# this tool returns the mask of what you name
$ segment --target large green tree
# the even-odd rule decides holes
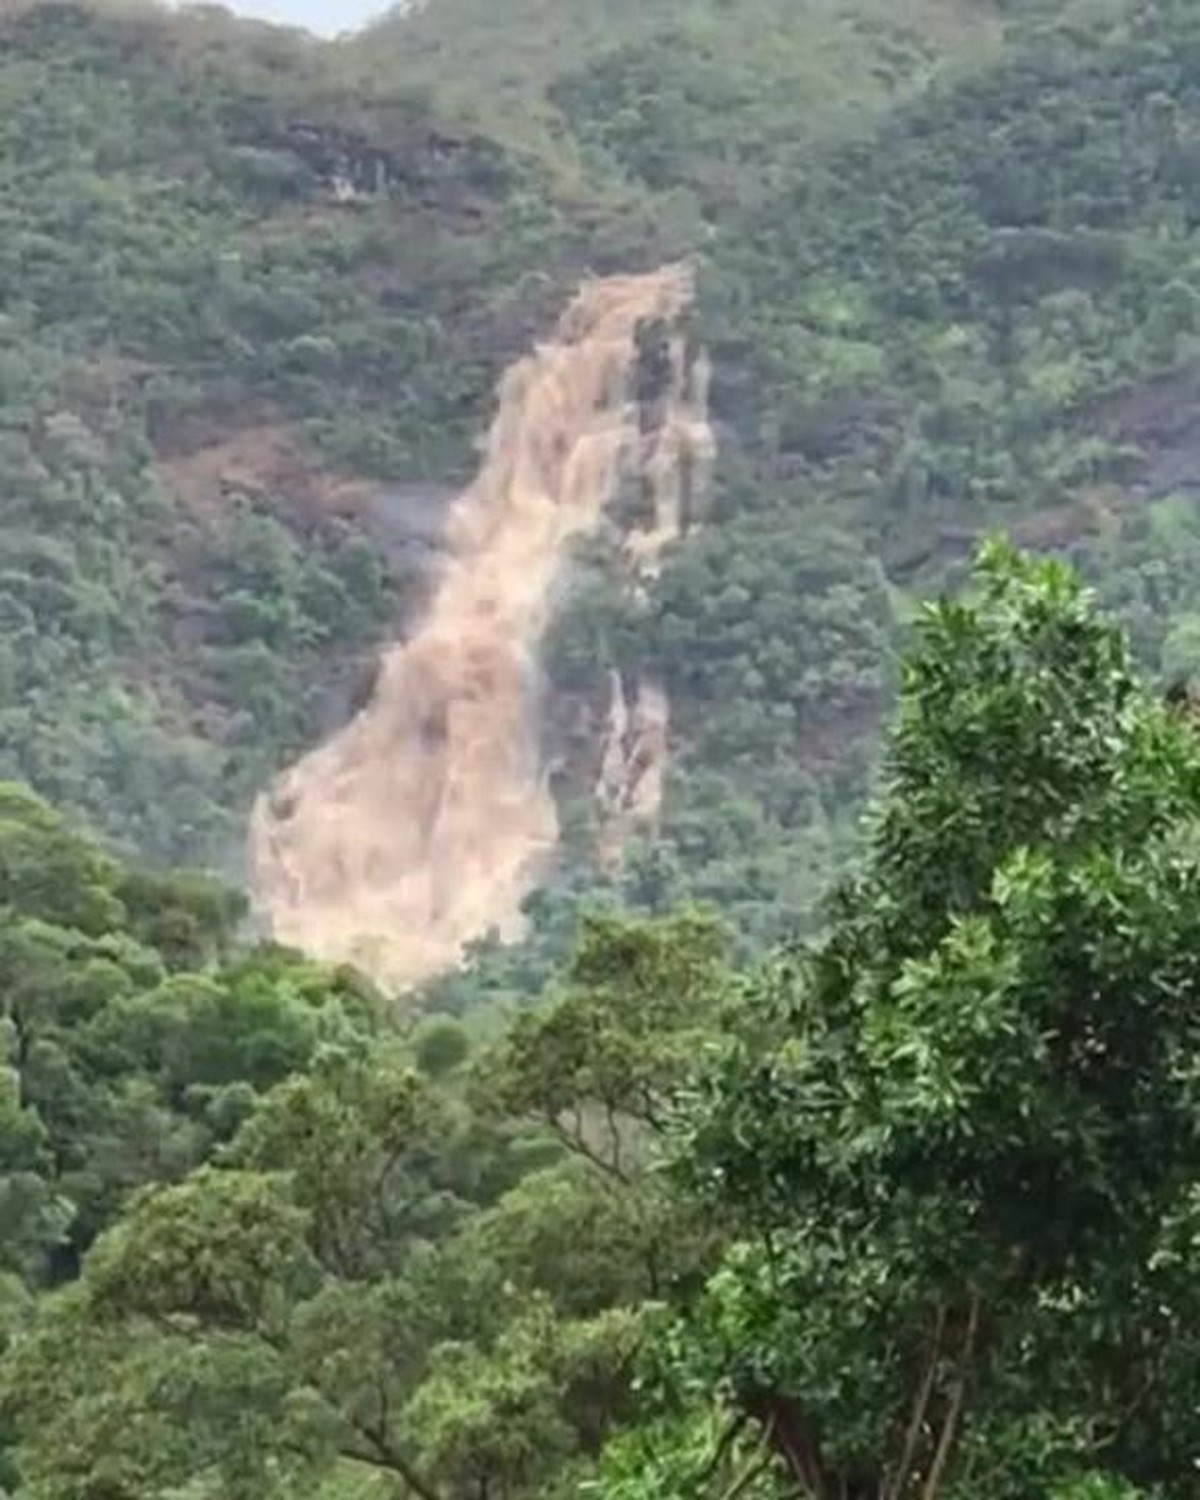
[[[826,940],[767,967],[689,1111],[679,1162],[690,1188],[736,1224],[736,1237],[697,1305],[667,1343],[662,1422],[613,1451],[609,1492],[613,1498],[725,1494],[733,1448],[752,1442],[736,1485],[769,1484],[813,1500],[1046,1500],[1047,1496],[1194,1495],[1196,1485],[1200,1198],[1196,1083],[1200,1036],[1200,745],[1193,725],[1136,682],[1123,638],[1065,566],[1031,561],[996,543],[982,552],[969,596],[922,613],[861,869],[838,895]]]
[[[275,949],[234,953],[244,900],[201,876],[161,875],[124,866],[23,788],[0,782],[0,1268],[36,1284],[74,1274],[79,1256],[140,1184],[183,1176],[236,1131],[260,1094],[307,1064],[322,1043],[371,1033],[375,1023],[370,993],[353,975],[333,975]]]
[[[379,1493],[414,1500],[548,1500],[576,1493],[614,1427],[632,1416],[632,1366],[653,1306],[711,1262],[711,1236],[648,1170],[649,1144],[680,1088],[727,984],[717,926],[689,913],[664,924],[606,918],[591,925],[560,991],[469,1069],[460,1046],[431,1045],[432,1031],[333,1034],[266,1095],[250,1095],[241,1127],[199,1171],[139,1191],[89,1253],[77,1281],[12,1314],[13,1343],[0,1362],[0,1420],[11,1424],[22,1493],[42,1500],[243,1494],[287,1500],[296,1495]],[[150,1005],[148,1018],[175,1025],[173,1008]]]

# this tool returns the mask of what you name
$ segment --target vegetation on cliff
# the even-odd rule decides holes
[[[858,17],[767,4],[760,28],[744,28],[720,5],[655,4],[607,12],[602,43],[569,7],[516,8],[498,31],[484,13],[442,5],[334,47],[201,8],[176,15],[136,5],[15,4],[0,14],[1,349],[3,354],[4,650],[0,659],[0,765],[143,854],[235,866],[245,808],[273,770],[343,715],[359,664],[420,605],[420,559],[372,491],[459,484],[469,473],[496,376],[548,325],[582,273],[650,266],[709,243],[712,211],[699,179],[719,165],[712,127],[731,119],[746,161],[726,160],[724,175],[742,180],[750,160],[835,134],[849,124],[830,96],[855,101],[855,128],[967,46],[998,41],[995,19],[945,0],[924,0],[899,27],[866,0]],[[690,164],[653,182],[594,131],[632,46],[669,59],[677,32],[683,96],[702,81],[686,130]],[[760,104],[747,81],[768,60],[779,77]],[[732,237],[746,205],[730,205]]]
[[[720,462],[704,525],[680,546],[636,616],[596,550],[547,654],[560,699],[599,702],[613,663],[661,672],[674,701],[674,762],[661,841],[634,853],[614,896],[648,910],[690,897],[719,901],[750,946],[804,924],[844,849],[867,786],[895,648],[919,592],[954,580],[973,534],[999,519],[1029,544],[1066,550],[1120,610],[1151,670],[1190,672],[1198,645],[1193,494],[1200,461],[1189,422],[1196,340],[1194,6],[923,1],[905,6],[756,3],[754,22],[713,0],[608,8],[602,37],[566,0],[492,9],[444,0],[331,46],[201,9],[172,17],[151,9],[24,4],[0,16],[3,552],[0,580],[0,766],[142,854],[236,868],[247,802],[276,768],[343,718],[362,664],[420,605],[422,556],[386,495],[435,495],[469,475],[497,374],[548,326],[579,276],[698,254],[703,292],[694,335],[712,353]],[[586,855],[585,785],[563,780],[573,865],[537,908],[546,952],[560,952],[575,921],[575,892],[609,889]],[[492,963],[492,988],[522,984],[520,958]]]

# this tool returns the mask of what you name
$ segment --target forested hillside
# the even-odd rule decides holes
[[[879,713],[893,689],[892,662],[918,594],[956,579],[974,537],[991,525],[1073,558],[1122,614],[1147,669],[1173,679],[1196,669],[1195,222],[1196,63],[1200,21],[1190,5],[1021,5],[959,11],[959,30],[913,20],[906,66],[891,75],[900,97],[833,117],[796,84],[778,91],[737,86],[734,42],[717,43],[688,7],[659,32],[555,77],[548,98],[588,161],[695,210],[704,225],[699,333],[715,360],[713,407],[721,453],[707,522],[673,556],[646,611],[632,613],[602,558],[561,619],[548,662],[560,690],[587,694],[606,665],[636,663],[664,673],[677,712],[673,772],[661,838],[629,859],[619,895],[654,910],[691,895],[717,901],[741,934],[768,941],[807,921],[813,898],[840,863],[871,772]],[[538,910],[545,932],[569,928],[572,904],[550,897]],[[859,16],[860,60],[898,32]],[[791,9],[796,31],[813,26],[820,7]],[[775,28],[774,68],[788,65]],[[522,969],[497,983],[520,989]],[[594,871],[575,882],[594,891]]]
[[[919,88],[941,60],[999,35],[988,15],[939,2],[916,7],[902,25],[864,4],[860,15],[763,6],[762,26],[748,33],[721,5],[618,7],[600,29],[567,7],[527,6],[500,25],[468,9],[433,7],[412,20],[385,24],[360,43],[335,48],[210,10],[169,17],[153,8],[15,4],[2,17],[6,658],[1,743],[5,767],[153,857],[235,863],[249,797],[288,756],[343,715],[371,646],[394,633],[419,598],[422,562],[448,490],[468,476],[498,372],[546,328],[583,271],[651,266],[705,244],[713,232],[711,192],[741,179],[749,155],[776,174],[801,143],[864,125],[892,96]],[[674,63],[694,118],[666,108],[661,129],[637,121],[637,84],[616,75],[647,46]],[[657,175],[591,137],[611,88],[635,91],[624,111],[630,127],[665,154]],[[668,115],[690,159],[675,166]],[[737,139],[718,143],[713,129],[731,116]],[[754,83],[768,62],[778,75],[769,91]]]
[[[889,690],[888,657],[914,592],[952,577],[974,533],[991,524],[1073,555],[1123,609],[1150,667],[1189,671],[1195,453],[1191,443],[1194,264],[1195,7],[1170,5],[1009,11],[1009,47],[975,74],[943,78],[861,136],[812,149],[804,144],[737,173],[742,202],[712,200],[703,330],[716,365],[714,403],[723,448],[711,524],[668,567],[638,647],[663,664],[689,736],[678,764],[666,857],[679,885],[715,897],[758,931],[778,930],[777,892],[789,917],[802,907],[815,853],[837,843],[841,810],[861,795],[879,706]],[[646,156],[657,63],[634,51],[577,79],[562,95],[578,133],[646,181],[662,180]],[[615,124],[641,99],[644,127],[620,141]],[[699,167],[683,148],[671,177],[697,182]]]
[[[122,868],[25,793],[0,796],[0,940],[8,1061],[0,1104],[0,1486],[20,1500],[253,1496],[258,1500],[842,1500],[1190,1500],[1197,1452],[1196,998],[1200,990],[1200,749],[1194,719],[1137,680],[1125,640],[1068,570],[989,546],[965,596],[921,611],[857,877],[838,893],[824,939],[738,970],[719,921],[694,910],[659,919],[594,917],[550,992],[516,1016],[409,1022],[355,979],[232,942],[236,908],[211,887]]]
[[[912,596],[953,576],[973,536],[992,523],[1073,555],[1123,613],[1151,670],[1190,671],[1195,651],[1192,401],[1197,272],[1192,247],[1198,20],[1188,4],[775,3],[735,8],[707,0],[596,8],[541,0],[503,9],[443,0],[332,46],[203,11],[16,4],[1,17],[4,472],[0,765],[136,851],[238,871],[246,808],[277,767],[344,719],[376,647],[412,618],[445,499],[469,474],[498,373],[547,328],[579,277],[698,255],[702,292],[695,337],[712,352],[720,461],[705,525],[681,546],[635,617],[598,543],[550,641],[546,659],[560,705],[595,700],[615,662],[664,674],[675,710],[672,773],[661,839],[631,853],[616,896],[653,910],[692,894],[718,901],[755,944],[800,924],[848,842]],[[537,919],[556,953],[573,927],[577,893],[607,886],[587,855],[587,810],[566,778],[564,819],[580,833]]]
[[[1200,9],[1177,0],[430,0],[337,45],[237,20],[219,9],[0,0],[0,1069],[0,1498],[49,1500],[1195,1500],[1200,1247],[1200,762],[1194,678],[1200,674]],[[580,281],[685,262],[697,270],[685,329],[644,325],[584,381],[644,435],[669,388],[692,418],[707,350],[717,459],[709,490],[632,590],[619,512],[572,557],[538,664],[544,756],[563,834],[518,946],[481,941],[464,968],[403,999],[257,938],[238,876],[253,796],[372,697],[378,648],[405,635],[429,595],[448,500],[472,476],[500,374],[552,330]],[[669,698],[669,774],[658,828],[604,861],[588,765],[614,671]]]
[[[211,11],[186,15],[50,4],[18,7],[0,18],[0,162],[3,221],[5,659],[1,739],[6,767],[148,854],[227,861],[239,847],[249,799],[287,752],[307,743],[343,711],[358,654],[398,628],[413,597],[421,543],[436,534],[438,482],[461,482],[499,370],[553,312],[582,260],[659,254],[652,227],[600,212],[560,222],[540,164],[447,121],[421,92],[367,78],[352,57]]]

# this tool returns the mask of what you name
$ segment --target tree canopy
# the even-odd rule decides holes
[[[1027,1497],[1191,1494],[1197,1445],[1194,1370],[1197,1121],[1194,1090],[1200,984],[1200,745],[1193,724],[1136,681],[1125,640],[1064,565],[1030,560],[997,543],[982,553],[968,597],[927,608],[918,622],[860,867],[834,900],[826,938],[767,967],[752,985],[718,1058],[701,1072],[675,1148],[680,1181],[732,1226],[722,1263],[681,1323],[662,1389],[684,1452],[696,1447],[696,1392],[728,1414],[724,1433],[759,1433],[760,1464],[809,1497]],[[658,1459],[613,1491],[623,1497],[700,1494],[705,1448],[687,1478],[662,1478]]]
[[[0,1114],[3,1195],[0,1412],[8,1486],[23,1500],[153,1500],[177,1494],[425,1500],[881,1500],[1184,1500],[1194,1492],[1198,1288],[1197,995],[1200,971],[1200,742],[1190,712],[1140,681],[1124,636],[1070,569],[989,543],[964,594],[926,607],[915,625],[881,778],[853,873],[830,895],[824,934],[739,970],[711,913],[593,918],[571,962],[539,1002],[497,1029],[435,1017],[415,1025],[382,1015],[367,992],[272,949],[233,953],[215,893],[177,881],[148,890],[28,795],[7,790],[0,852],[11,1081]],[[151,946],[144,921],[193,946],[174,954]]]

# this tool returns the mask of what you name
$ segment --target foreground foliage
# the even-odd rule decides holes
[[[705,1391],[730,1415],[724,1436],[748,1427],[762,1434],[760,1463],[813,1497],[1025,1497],[1191,1493],[1199,1434],[1195,1406],[1197,1122],[1195,1091],[1200,982],[1200,753],[1194,725],[1144,692],[1131,673],[1126,643],[1061,564],[1034,564],[996,545],[983,554],[972,596],[921,616],[860,872],[838,895],[827,939],[768,968],[750,990],[734,1036],[701,1079],[677,1145],[679,1172],[693,1193],[735,1227],[721,1266],[681,1325],[663,1393],[685,1453],[695,1446],[694,1392]],[[698,1462],[689,1480],[663,1477],[657,1456],[637,1480],[613,1481],[621,1497],[704,1493]]]
[[[1133,1500],[1186,1500],[1194,1488],[1197,1295],[1197,992],[1200,982],[1200,745],[1191,718],[1138,683],[1125,641],[1069,570],[989,545],[968,594],[922,613],[859,869],[834,896],[826,936],[741,974],[729,969],[722,926],[699,910],[651,921],[596,917],[551,993],[493,1038],[440,1016],[397,1030],[353,984],[271,951],[231,955],[228,911],[209,887],[130,876],[21,792],[5,793],[0,842],[12,1088],[0,1120],[0,1190],[23,1210],[4,1215],[0,1409],[10,1489],[30,1500],[238,1495],[465,1500],[794,1500]]]
[[[378,1494],[429,1497],[556,1494],[591,1465],[614,1422],[629,1410],[631,1367],[651,1303],[708,1261],[712,1236],[647,1173],[648,1147],[722,993],[721,936],[711,920],[685,915],[660,927],[598,919],[550,1009],[470,1067],[468,1036],[442,1019],[402,1035],[350,975],[328,975],[273,949],[230,956],[232,904],[209,887],[125,872],[26,794],[5,792],[0,830],[0,944],[10,1056],[0,1126],[0,1436],[15,1439],[3,1471],[21,1496]],[[682,1005],[667,1002],[677,977],[689,976]]]

